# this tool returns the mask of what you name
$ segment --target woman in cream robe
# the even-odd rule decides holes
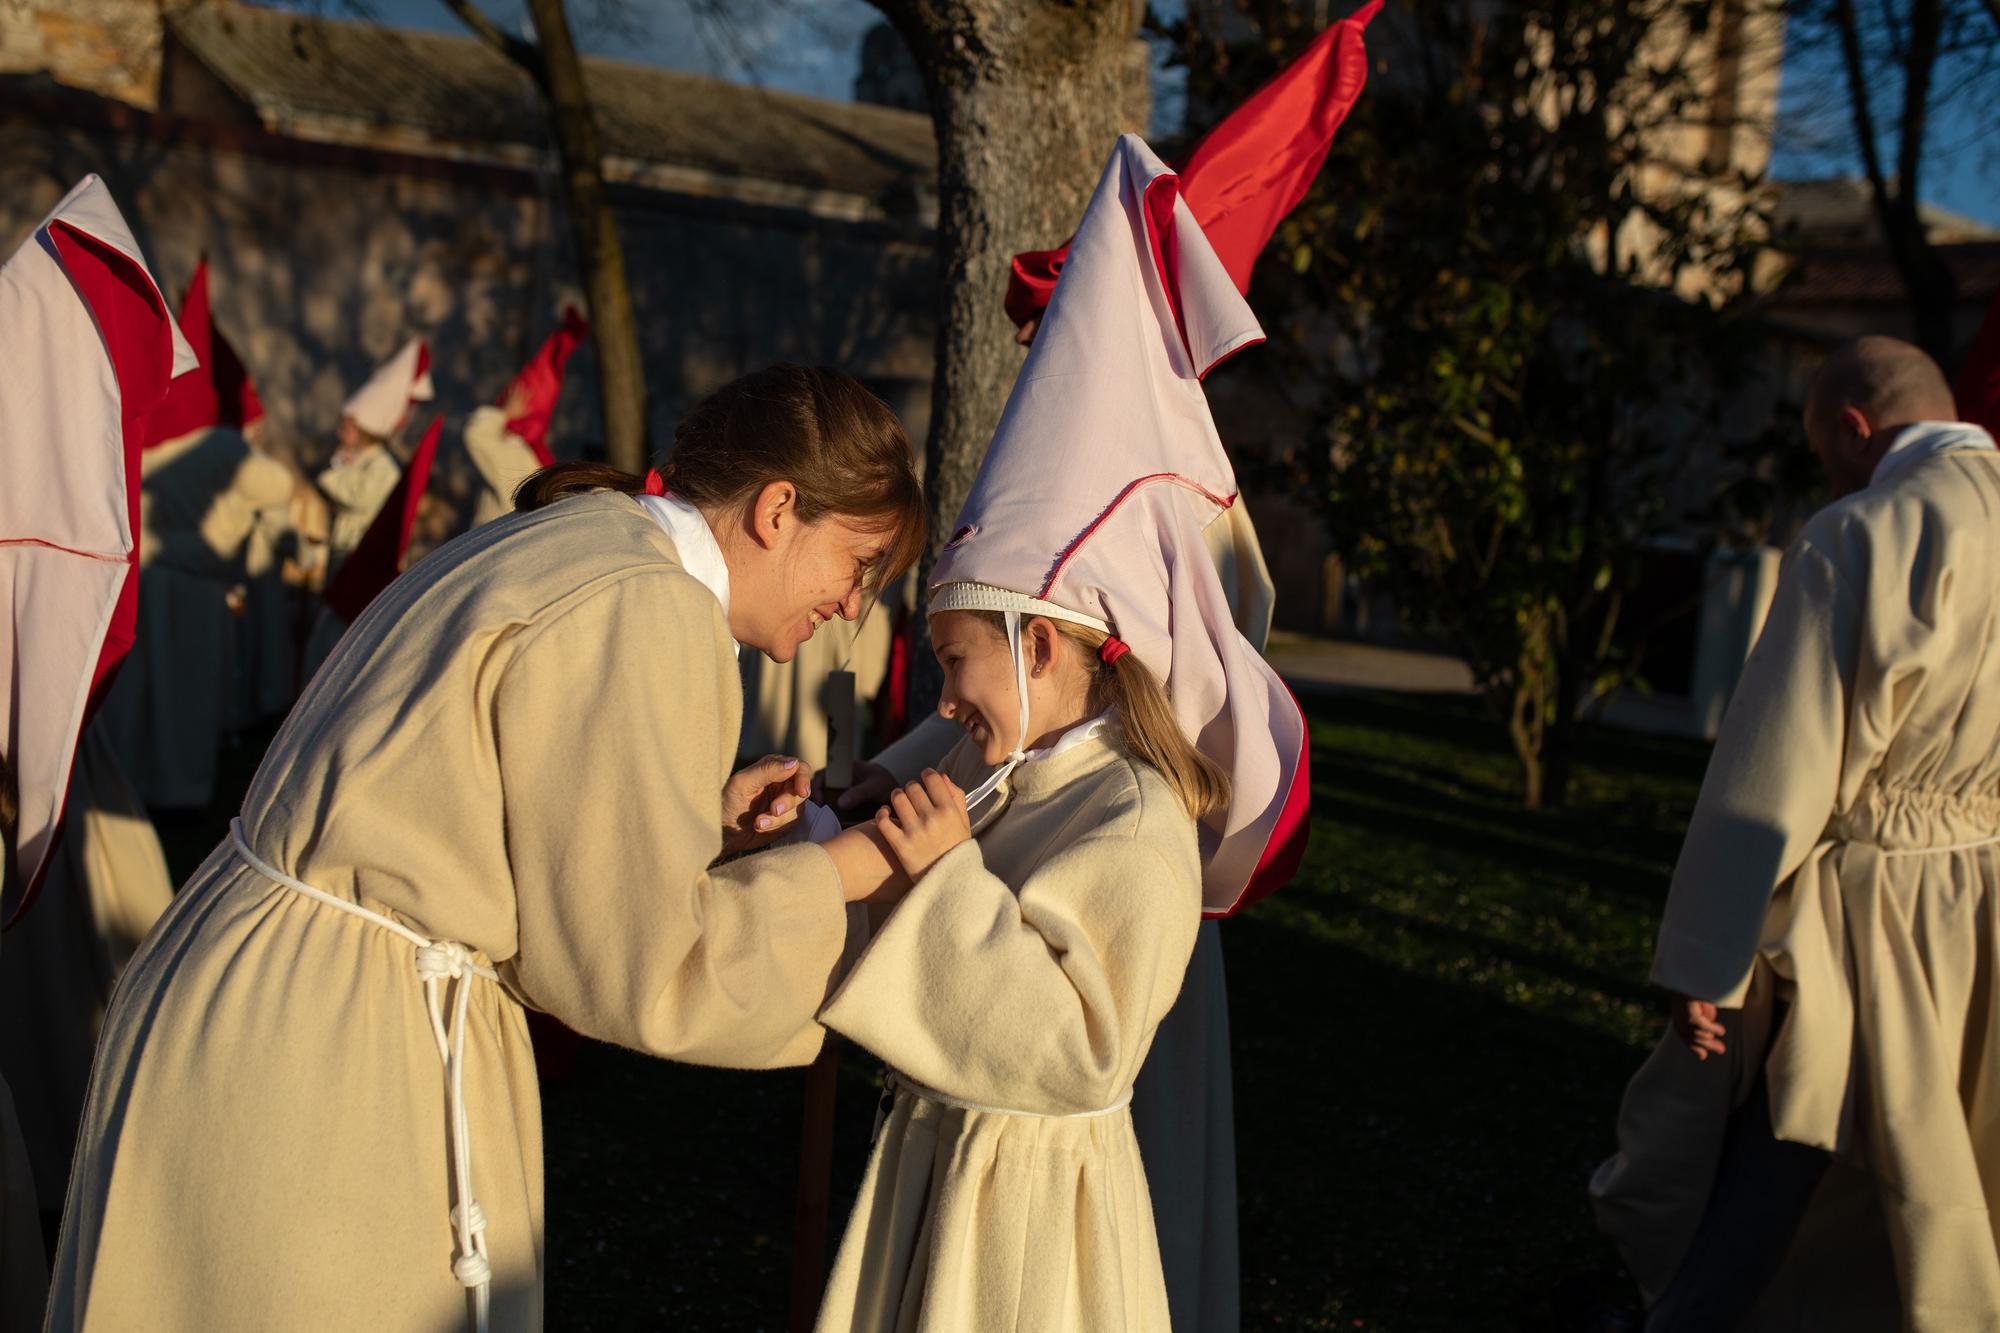
[[[974,823],[974,836],[931,865],[878,932],[820,1019],[892,1065],[900,1088],[879,1134],[818,1320],[821,1333],[1019,1329],[1047,1333],[1167,1329],[1170,1320],[1144,1167],[1126,1101],[1159,1024],[1178,994],[1200,920],[1202,871],[1193,821],[1161,776],[1129,755],[1114,722],[1077,728],[1048,756],[1018,766]],[[955,748],[942,771],[969,791],[986,771],[976,743]]]
[[[734,1067],[770,1067],[810,1061],[822,1038],[815,1022],[846,937],[841,879],[826,851],[811,845],[775,849],[712,868],[721,844],[718,798],[734,756],[741,702],[724,611],[661,527],[627,495],[597,491],[484,527],[437,551],[372,602],[290,714],[245,798],[239,830],[247,852],[225,841],[197,872],[128,967],[104,1028],[52,1283],[50,1328],[199,1330],[448,1329],[465,1323],[472,1282],[461,1238],[470,1227],[490,1268],[492,1329],[539,1328],[544,1260],[539,1103],[523,1005],[544,1009],[582,1033],[657,1054]],[[446,1015],[463,1005],[462,1102],[474,1209],[454,1217],[452,1117],[427,989]],[[273,878],[275,874],[378,913],[438,944],[416,951],[402,936]]]
[[[1775,1137],[1835,1153],[1835,1162],[1748,1327],[1799,1331],[2000,1329],[2000,1022],[2000,657],[1994,633],[2000,610],[2000,455],[1989,448],[1885,460],[1874,484],[1819,512],[1787,553],[1774,603],[1726,718],[1675,875],[1655,960],[1653,980],[1679,994],[1745,1012],[1729,1025],[1728,1060],[1700,1062],[1671,1034],[1631,1084],[1620,1120],[1620,1151],[1592,1182],[1597,1210],[1651,1299],[1672,1280],[1700,1220],[1721,1146],[1720,1121],[1762,1068]],[[1786,1007],[1770,1036],[1774,999]]]
[[[284,465],[254,449],[231,427],[208,427],[142,453],[139,608],[137,642],[106,699],[101,719],[124,774],[148,805],[183,808],[204,807],[213,794],[235,624],[228,605],[228,591],[242,580],[242,555],[260,511],[287,503],[293,480]]]

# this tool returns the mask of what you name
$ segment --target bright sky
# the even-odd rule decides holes
[[[861,37],[881,16],[866,0],[570,0],[572,20],[586,51],[844,100],[850,98]],[[1922,191],[1926,201],[2000,226],[2000,124],[1989,113],[1987,87],[1965,90],[1949,77],[1942,80]],[[1818,53],[1789,54],[1782,85],[1782,124],[1773,172],[1782,179],[1860,173],[1839,96],[1838,68]],[[462,26],[440,0],[277,0],[292,7],[345,16],[367,15],[391,24],[463,32]],[[1175,71],[1158,70],[1154,131],[1168,132],[1183,103]],[[522,0],[477,0],[498,23],[526,30]],[[1178,0],[1155,0],[1155,10],[1178,15]]]

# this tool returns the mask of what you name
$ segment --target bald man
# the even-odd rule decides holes
[[[1773,605],[1725,719],[1670,888],[1651,977],[1671,994],[1670,1031],[1628,1088],[1619,1121],[1620,1151],[1591,1182],[1600,1222],[1619,1244],[1649,1302],[1648,1333],[1741,1329],[2000,1329],[2000,1255],[1993,1224],[2000,1201],[2000,685],[2000,459],[1986,430],[1956,421],[1952,394],[1939,368],[1912,345],[1871,337],[1838,348],[1815,376],[1805,414],[1806,434],[1836,493],[1786,552]]]

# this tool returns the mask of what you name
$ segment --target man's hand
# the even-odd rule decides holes
[[[964,792],[942,774],[928,768],[918,780],[891,794],[889,805],[876,814],[875,826],[913,884],[948,851],[971,837]]]
[[[798,804],[809,792],[808,772],[798,759],[772,755],[759,760],[730,777],[722,791],[722,832],[723,854],[730,855],[756,848],[775,839],[797,818]]]
[[[1671,996],[1670,1018],[1674,1032],[1700,1060],[1705,1061],[1711,1055],[1722,1055],[1727,1051],[1723,1039],[1726,1031],[1718,1018],[1718,1010],[1715,1004],[1690,998],[1676,993]]]
[[[896,787],[894,777],[884,768],[869,761],[856,761],[853,765],[854,782],[829,802],[824,788],[824,770],[814,776],[811,791],[812,798],[834,810],[837,815],[848,815],[885,804]]]

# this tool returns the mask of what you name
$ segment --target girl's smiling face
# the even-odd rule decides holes
[[[929,617],[933,647],[945,675],[938,714],[959,724],[981,748],[982,759],[989,767],[1005,762],[1016,745],[1020,724],[1016,669],[1004,630],[993,623],[992,612],[944,611]],[[1088,691],[1087,675],[1073,647],[1046,617],[1024,617],[1022,650],[1027,659],[1029,720],[1025,749],[1034,749],[1052,743],[1062,732],[1083,719]]]
[[[982,757],[989,766],[1002,763],[1012,751],[1018,728],[1018,699],[1015,666],[1004,633],[978,614],[961,611],[945,611],[930,617],[933,646],[944,676],[938,714],[959,724],[982,750]]]

